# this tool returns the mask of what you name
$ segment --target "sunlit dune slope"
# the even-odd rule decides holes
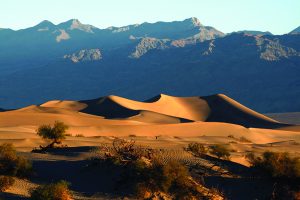
[[[287,126],[286,124],[280,123],[268,117],[254,111],[246,107],[223,94],[221,94],[203,97],[176,97],[165,95],[160,95],[145,102],[140,102],[131,100],[116,96],[110,96],[94,100],[80,102],[87,104],[87,107],[80,112],[103,116],[107,118],[124,118],[140,115],[140,111],[149,111],[183,119],[194,121],[224,122],[242,125],[246,127],[269,128],[278,128]]]

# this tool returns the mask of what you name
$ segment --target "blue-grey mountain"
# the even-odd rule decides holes
[[[37,104],[53,99],[89,99],[113,94],[139,100],[147,99],[160,93],[165,93],[177,96],[203,96],[218,93],[224,93],[244,104],[261,112],[285,112],[300,111],[300,49],[300,34],[273,35],[268,32],[254,31],[243,31],[229,34],[225,34],[212,27],[201,24],[197,18],[191,18],[181,21],[136,24],[123,27],[111,27],[103,29],[81,23],[75,19],[56,25],[48,21],[44,21],[33,27],[16,31],[8,29],[0,29],[0,108],[14,108],[32,104]]]

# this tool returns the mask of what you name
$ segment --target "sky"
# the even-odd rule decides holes
[[[100,28],[106,28],[110,26],[123,26],[133,24],[146,22],[169,21],[177,21],[192,17],[197,17],[203,25],[207,25],[212,26],[225,33],[242,30],[252,30],[269,31],[275,34],[285,34],[300,26],[300,0],[1,0],[0,5],[0,28],[11,28],[15,30],[21,29],[33,26],[44,20],[48,20],[56,24],[72,19],[78,19],[85,24],[90,24]]]

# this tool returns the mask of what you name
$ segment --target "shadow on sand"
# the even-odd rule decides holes
[[[81,146],[77,147],[64,147],[54,148],[50,148],[44,151],[38,152],[34,152],[37,153],[45,153],[53,155],[58,155],[70,157],[74,157],[78,156],[83,153],[88,153],[93,151],[97,149],[97,147],[93,146]]]
[[[21,196],[9,193],[4,193],[6,192],[2,193],[0,191],[0,199],[7,200],[5,199],[14,200],[23,200],[30,199],[22,196]]]

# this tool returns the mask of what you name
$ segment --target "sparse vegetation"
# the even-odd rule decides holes
[[[15,149],[12,144],[8,143],[3,143],[5,144],[0,145],[0,192],[2,192],[6,190],[11,186],[14,184],[14,180],[13,176],[23,177],[28,176],[31,174],[32,170],[32,165],[30,161],[29,161],[25,158],[21,156],[18,156]]]
[[[72,199],[72,195],[69,189],[69,183],[65,181],[58,181],[60,182],[43,185],[42,185],[31,191],[31,199],[34,200],[70,200]]]
[[[229,149],[224,145],[217,144],[217,145],[210,146],[210,153],[215,156],[216,156],[220,159],[221,158],[226,159],[230,159],[230,149]]]
[[[113,147],[109,154],[108,153],[109,156],[108,157],[114,158],[116,162],[125,163],[132,161],[135,161],[140,159],[143,157],[149,159],[151,159],[152,150],[150,149],[144,148],[140,146],[135,145],[135,141],[133,140],[128,140],[117,138],[113,140]]]
[[[129,137],[138,137],[134,134],[130,134]]]
[[[299,200],[300,198],[300,187],[299,182],[294,182],[289,179],[288,181],[276,182],[274,185],[272,194],[270,199],[273,200],[280,200],[282,199],[287,200]]]
[[[190,143],[186,149],[188,151],[189,151],[196,156],[203,157],[208,153],[208,150],[203,144],[199,143]]]
[[[82,134],[76,134],[75,137],[84,137],[84,135]]]
[[[190,199],[194,198],[197,199],[202,197],[202,194],[197,191],[196,186],[192,181],[189,174],[188,169],[183,165],[178,162],[173,161],[166,164],[164,164],[157,162],[152,163],[152,165],[147,167],[146,164],[144,168],[140,168],[134,172],[138,172],[138,174],[134,174],[134,177],[140,177],[135,181],[134,186],[136,189],[137,195],[142,198],[144,198],[148,191],[152,194],[162,192],[166,194],[173,194],[175,199]]]
[[[239,141],[242,142],[247,143],[251,143],[251,141],[247,138],[243,136],[239,138]]]
[[[298,157],[291,157],[289,153],[285,152],[273,152],[267,151],[262,154],[262,156],[257,156],[256,157],[254,153],[247,153],[246,157],[253,168],[255,168],[266,172],[273,177],[280,178],[300,178],[300,158]]]
[[[68,126],[62,122],[56,121],[55,122],[53,126],[49,125],[42,125],[38,128],[37,133],[37,135],[41,136],[43,139],[47,139],[52,141],[48,146],[44,147],[40,146],[42,150],[43,149],[48,148],[53,148],[55,144],[61,144],[62,142],[63,139],[64,141],[66,134],[65,136],[66,131],[68,128]]]
[[[15,181],[13,177],[9,176],[4,176],[0,175],[0,192],[4,192],[5,191],[14,184]]]
[[[240,142],[245,143],[251,143],[251,141],[247,138],[243,136],[239,137],[241,138],[237,138],[233,135],[232,134],[228,135],[228,138],[234,139]]]
[[[125,191],[132,191],[130,193],[142,199],[155,198],[163,198],[162,195],[171,199],[210,199],[210,196],[217,195],[221,195],[214,192],[209,193],[210,190],[199,184],[190,176],[188,168],[184,165],[176,161],[173,161],[165,163],[161,162],[156,155],[149,156],[154,153],[154,152],[140,146],[137,146],[133,140],[126,140],[117,138],[113,142],[112,148],[104,148],[106,151],[103,158],[106,164],[113,165],[112,168],[118,167],[122,172],[122,177],[118,182],[117,188],[121,188]],[[206,193],[204,195],[203,188],[205,188]]]
[[[0,175],[14,176],[23,177],[30,175],[32,171],[32,165],[30,161],[23,157],[16,154],[16,151],[12,144],[7,143],[3,143],[5,144],[0,145]]]

